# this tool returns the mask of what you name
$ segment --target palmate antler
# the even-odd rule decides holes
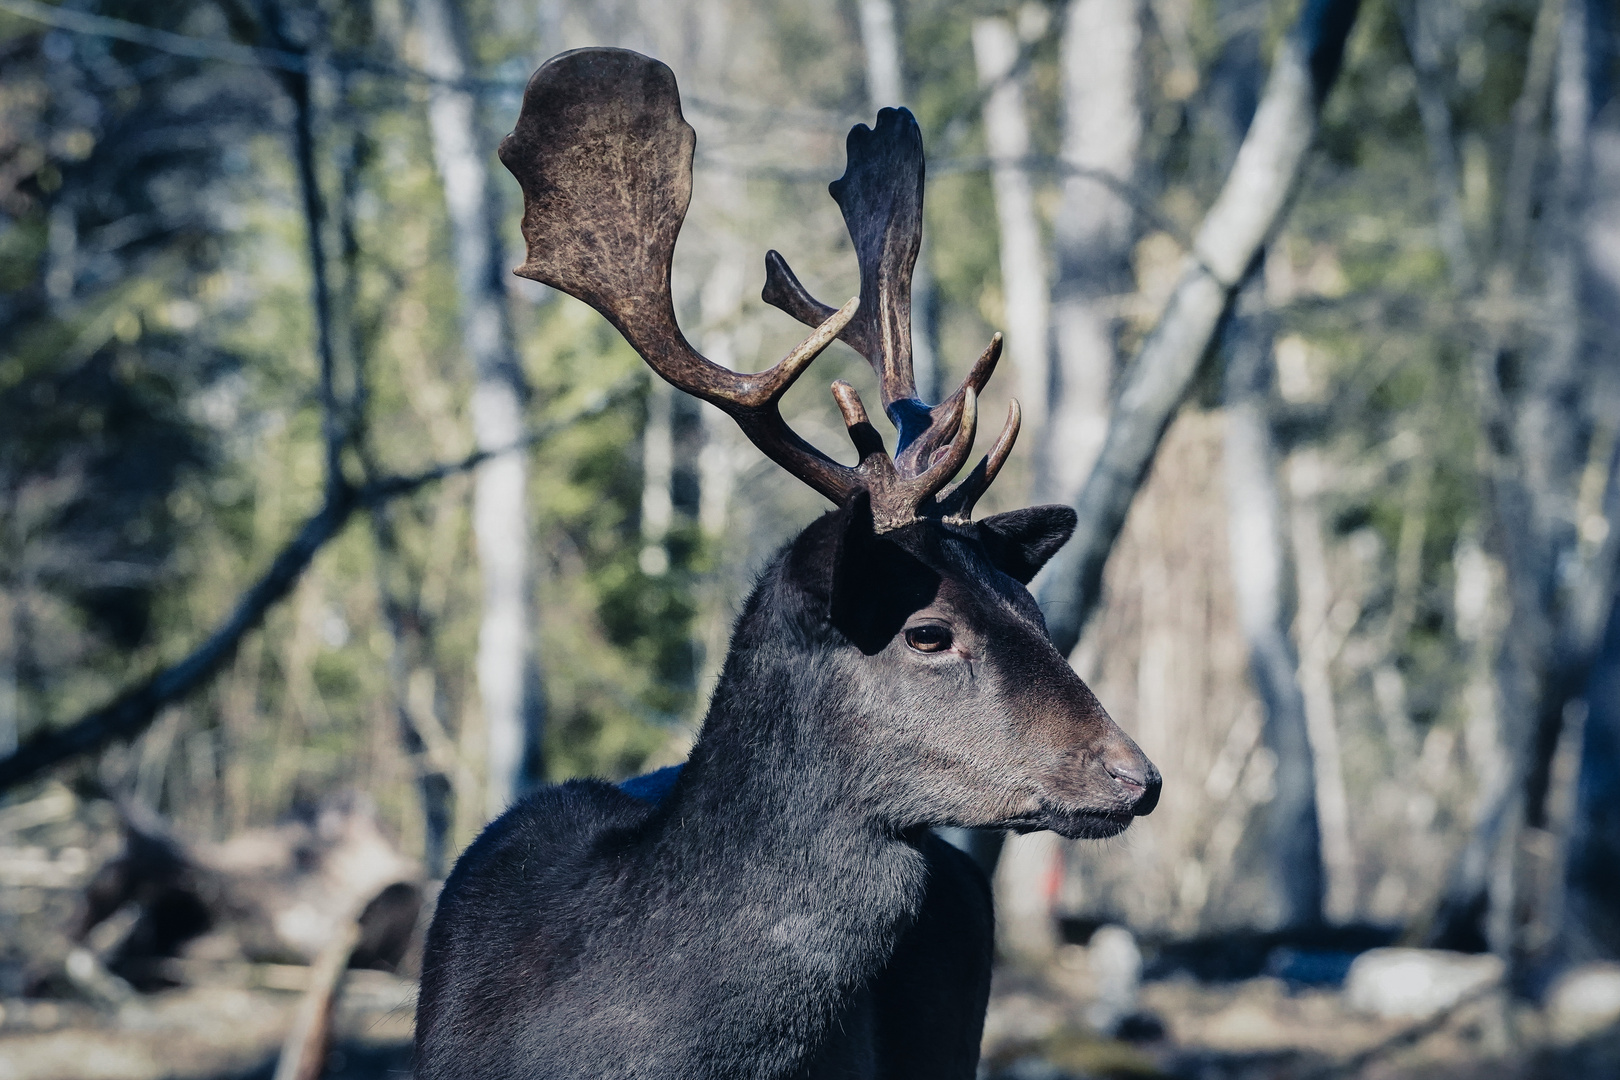
[[[667,65],[627,50],[592,48],[563,53],[544,64],[529,81],[516,127],[500,146],[499,157],[523,187],[527,262],[515,272],[557,288],[597,308],[664,380],[726,411],[764,454],[840,506],[866,490],[878,530],[887,531],[927,516],[963,524],[1009,454],[1020,424],[1016,401],[993,450],[961,482],[948,486],[970,454],[977,421],[977,398],[1000,357],[998,334],[953,395],[932,408],[916,398],[910,342],[910,281],[921,238],[923,160],[920,131],[907,110],[883,109],[875,130],[859,125],[849,133],[847,174],[830,186],[856,247],[861,273],[861,294],[836,310],[811,298],[777,252],[768,253],[764,299],[816,330],[768,372],[741,374],[713,364],[690,346],[676,323],[669,279],[674,248],[689,202],[695,133],[682,116],[676,80]],[[852,386],[838,381],[832,389],[861,459],[854,468],[838,464],[794,433],[780,416],[780,397],[836,336],[867,358],[879,377],[885,412],[899,431],[897,451],[890,457]]]

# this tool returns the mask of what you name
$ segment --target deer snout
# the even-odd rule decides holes
[[[1145,816],[1151,813],[1159,799],[1162,786],[1162,777],[1157,769],[1135,744],[1128,740],[1103,756],[1102,765],[1122,793],[1131,800],[1128,812],[1133,816]]]

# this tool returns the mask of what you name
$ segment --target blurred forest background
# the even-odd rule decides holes
[[[586,306],[507,272],[520,261],[519,190],[493,156],[531,70],[557,51],[601,43],[639,49],[673,67],[698,138],[694,200],[675,262],[676,305],[690,340],[714,361],[753,371],[776,361],[803,332],[759,299],[765,250],[777,247],[827,300],[856,293],[856,262],[826,184],[842,173],[844,133],[890,104],[916,113],[929,157],[925,238],[915,292],[919,385],[936,401],[999,329],[1009,345],[985,415],[1022,400],[1025,435],[983,513],[1044,501],[1076,502],[1095,571],[1070,561],[1035,584],[1060,646],[1166,778],[1159,810],[1106,847],[1031,835],[1007,843],[996,874],[1006,953],[1040,965],[1086,927],[1115,921],[1158,941],[1306,927],[1388,927],[1385,940],[1497,953],[1530,995],[1567,964],[1620,954],[1620,313],[1620,14],[1608,0],[838,0],[0,0],[0,756],[8,804],[35,805],[63,782],[195,845],[212,845],[362,792],[389,843],[433,879],[517,792],[576,775],[622,778],[684,758],[752,573],[822,505],[775,469],[716,411],[673,392]],[[786,401],[789,423],[834,456],[849,453],[826,383],[872,379],[860,358],[836,345]],[[18,869],[0,890],[4,960],[23,970],[24,924],[53,886]],[[1303,139],[1287,172],[1263,140]]]

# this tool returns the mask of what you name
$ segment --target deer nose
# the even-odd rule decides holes
[[[1105,759],[1103,763],[1107,772],[1126,793],[1135,797],[1130,809],[1132,816],[1145,816],[1151,813],[1159,799],[1163,780],[1156,768],[1139,750],[1135,755]]]

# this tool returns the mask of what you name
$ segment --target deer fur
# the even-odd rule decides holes
[[[560,1077],[973,1077],[988,993],[993,929],[988,883],[975,863],[931,834],[930,826],[1055,828],[1069,836],[1110,836],[1157,800],[1158,775],[1051,646],[1024,583],[1073,531],[1072,510],[1043,506],[956,528],[929,521],[879,536],[860,500],[817,521],[771,561],[743,610],[701,736],[683,769],[622,788],[579,780],[534,794],[491,825],[463,856],[445,885],[426,948],[417,1030],[417,1074],[422,1080]],[[964,655],[918,655],[900,630],[922,611],[949,619]]]

